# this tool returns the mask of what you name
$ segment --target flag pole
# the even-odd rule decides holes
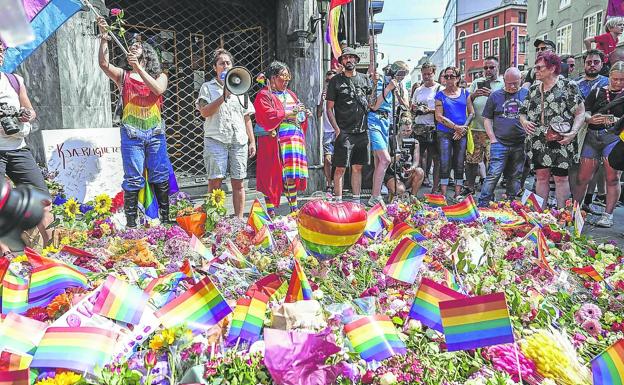
[[[514,344],[514,348],[516,361],[519,379],[519,383],[522,384],[523,382],[522,378],[521,367],[519,357],[519,347],[517,343],[515,341]]]
[[[120,41],[115,34],[111,33],[108,35],[110,35],[112,39],[118,46],[126,56],[130,54],[129,53],[122,43]],[[86,6],[96,17],[102,17],[99,13],[90,2],[89,0],[80,0],[82,4]]]

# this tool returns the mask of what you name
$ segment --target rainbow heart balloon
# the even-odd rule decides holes
[[[351,202],[334,203],[319,199],[308,202],[301,208],[298,214],[298,227],[299,235],[306,250],[321,261],[330,259],[344,252],[360,238],[364,231],[367,221],[367,213],[363,205]]]

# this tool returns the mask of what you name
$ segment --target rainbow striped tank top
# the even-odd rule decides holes
[[[122,123],[138,129],[145,130],[156,128],[162,125],[161,113],[163,101],[162,95],[157,95],[152,92],[146,84],[141,81],[132,78],[129,73],[126,73],[123,90],[123,98],[124,104],[122,118]]]

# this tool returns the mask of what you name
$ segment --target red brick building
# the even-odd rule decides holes
[[[469,83],[482,75],[483,59],[488,56],[497,56],[500,61],[501,75],[509,66],[516,66],[523,70],[528,47],[525,40],[527,33],[527,5],[510,4],[484,13],[455,24],[457,38],[456,45],[456,65],[461,71],[465,79]]]

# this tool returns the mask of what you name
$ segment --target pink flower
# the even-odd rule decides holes
[[[586,337],[583,335],[579,333],[575,333],[574,337],[573,338],[573,343],[575,348],[578,348],[582,343],[586,341]]]
[[[515,381],[519,381],[518,372],[518,364],[516,360],[516,349],[514,345],[498,345],[488,349],[488,354],[491,358],[494,368],[501,371],[507,372]],[[520,367],[522,377],[526,378],[531,376],[535,371],[535,366],[534,362],[524,356],[522,352],[518,351],[518,360]]]
[[[602,327],[599,321],[594,319],[588,319],[582,323],[581,327],[589,334],[594,337],[598,337],[602,332]]]
[[[577,323],[582,323],[589,319],[598,320],[602,317],[602,312],[599,307],[591,303],[587,303],[582,305],[580,309],[576,312],[574,316]]]
[[[122,12],[122,10],[118,8],[112,8],[110,11],[111,16],[116,17],[120,16]]]

